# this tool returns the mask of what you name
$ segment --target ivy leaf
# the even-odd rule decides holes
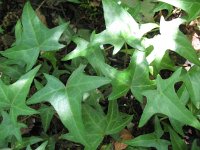
[[[26,68],[27,71],[31,69],[35,63],[38,57],[41,50],[46,51],[50,51],[57,50],[64,47],[64,45],[58,43],[58,41],[61,35],[65,29],[66,28],[66,24],[56,27],[52,29],[49,29],[41,22],[32,8],[30,4],[30,2],[27,2],[24,7],[22,17],[22,30],[21,37],[18,33],[16,37],[17,38],[21,38],[16,40],[17,41],[14,46],[0,53],[4,56],[10,59],[13,59],[17,61],[22,61],[27,65]]]
[[[66,86],[63,85],[58,79],[54,77],[49,75],[45,75],[45,76],[47,80],[47,85],[35,94],[28,100],[28,104],[33,104],[42,102],[47,101],[45,102],[50,102],[51,104],[57,112],[62,122],[65,126],[69,130],[68,139],[78,142],[88,147],[91,145],[86,136],[86,131],[83,122],[82,118],[81,105],[82,97],[85,92],[95,89],[101,86],[110,82],[110,80],[104,77],[88,76],[83,73],[84,67],[85,66],[81,66],[76,70],[74,71],[70,77]]]
[[[105,76],[110,78],[112,80],[111,85],[112,83],[112,92],[109,96],[109,100],[114,100],[122,96],[127,93],[130,88],[132,92],[136,98],[140,101],[142,101],[142,92],[148,89],[152,89],[155,85],[153,80],[152,82],[149,78],[149,70],[148,65],[145,58],[145,53],[140,51],[135,51],[131,58],[131,61],[127,69],[120,71],[106,64],[99,66],[102,67],[101,70]]]
[[[43,142],[40,146],[35,149],[36,150],[45,150],[48,143],[48,141],[44,141],[46,142]]]
[[[20,150],[28,146],[29,145],[31,145],[44,141],[42,138],[34,136],[30,136],[32,137],[25,137],[21,140],[23,141],[18,141],[16,142],[14,147],[16,150]]]
[[[17,123],[13,124],[12,117],[11,119],[10,115],[3,111],[2,110],[1,114],[3,118],[2,122],[0,124],[0,148],[2,144],[5,143],[7,138],[11,136],[15,136],[17,140],[20,140],[18,141],[22,140],[21,135],[20,129],[23,127],[27,127],[25,125],[21,123]]]
[[[159,0],[157,1],[161,1],[172,5],[176,7],[180,8],[184,10],[188,13],[188,20],[190,20],[190,21],[195,19],[200,13],[199,6],[200,8],[200,1],[198,0],[169,0],[171,1],[167,0]]]
[[[134,138],[134,139],[127,141],[123,142],[126,144],[131,145],[129,146],[140,147],[154,147],[158,150],[168,150],[168,146],[170,143],[169,141],[162,139],[160,139],[164,132],[163,131],[160,125],[159,120],[156,116],[155,123],[155,131],[152,133],[141,135],[137,137]]]
[[[142,101],[142,94],[141,94],[143,90],[150,89],[154,87],[154,81],[149,80],[149,71],[148,64],[146,60],[145,53],[140,51],[135,51],[131,59],[131,61],[128,68],[122,71],[120,71],[116,69],[105,63],[105,58],[104,58],[102,50],[97,47],[89,45],[89,42],[85,41],[84,39],[78,38],[74,41],[78,44],[77,45],[76,49],[64,57],[63,60],[67,60],[82,56],[82,57],[86,57],[89,62],[98,73],[103,75],[112,80],[111,85],[112,83],[112,92],[109,96],[109,100],[114,100],[122,96],[128,92],[131,88],[131,90],[136,98],[140,101]]]
[[[19,77],[23,75],[24,72],[25,74],[25,70],[23,66],[17,65],[11,60],[6,59],[2,58],[0,58],[0,63],[1,61],[0,66],[0,72],[2,75],[6,75],[10,77],[12,81],[16,81]]]
[[[125,42],[129,44],[131,46],[137,49],[144,51],[144,47],[141,45],[141,41],[140,40],[144,32],[142,27],[140,30],[140,26],[128,12],[114,1],[112,0],[103,0],[102,3],[103,3],[104,17],[106,26],[106,30],[94,36],[93,43],[104,44],[111,44],[115,47],[114,48],[113,54],[116,54],[121,48]],[[157,26],[155,25],[150,28],[146,29],[145,30],[149,31]]]
[[[174,51],[183,57],[187,59],[191,62],[195,64],[200,66],[200,62],[196,53],[196,52],[192,46],[191,43],[188,39],[183,33],[179,31],[179,25],[184,22],[182,19],[178,18],[179,19],[174,19],[171,21],[165,21],[163,17],[161,17],[160,26],[160,34],[151,39],[147,40],[146,41],[146,46],[152,45],[154,46],[154,50],[148,55],[147,60],[149,63],[149,64],[153,62],[154,61],[156,61],[156,63],[161,63],[161,62],[166,51],[167,50],[169,49]],[[164,44],[159,44],[162,43]]]
[[[191,100],[198,110],[199,108],[200,110],[200,103],[199,96],[200,98],[199,88],[200,82],[199,78],[200,72],[200,68],[197,66],[193,66],[189,71],[184,79],[184,82],[189,93]]]
[[[105,131],[106,135],[110,135],[115,134],[121,131],[127,124],[131,122],[132,118],[132,117],[133,116],[122,113],[120,113],[118,109],[117,101],[110,101],[109,104],[108,112],[106,118],[107,124],[106,129]]]
[[[31,115],[37,113],[37,111],[28,107],[25,102],[27,96],[29,92],[30,87],[34,77],[38,70],[39,70],[40,66],[37,66],[32,70],[25,74],[18,80],[14,83],[10,85],[5,85],[0,79],[0,100],[1,98],[0,105],[0,109],[9,110],[9,115],[11,116],[11,120],[14,122],[16,122],[19,115]]]
[[[144,109],[139,125],[140,127],[144,125],[154,114],[159,113],[163,114],[184,124],[189,125],[198,129],[200,129],[200,123],[193,115],[182,103],[176,93],[174,89],[174,84],[179,81],[180,81],[181,68],[180,68],[169,78],[165,80],[163,80],[159,75],[156,80],[157,85],[157,89],[155,90],[148,90],[144,92],[144,94],[147,98],[147,103]]]
[[[186,150],[187,148],[187,146],[182,138],[168,125],[166,123],[165,126],[166,126],[168,131],[169,131],[170,135],[170,139],[172,144],[172,149],[176,149],[179,150],[177,149]]]
[[[42,123],[43,128],[46,133],[48,129],[51,121],[53,117],[54,113],[54,109],[52,107],[44,105],[43,104],[39,110],[38,110],[40,113],[40,115]]]

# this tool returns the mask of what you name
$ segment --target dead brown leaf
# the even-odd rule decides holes
[[[120,138],[123,140],[121,141],[125,140],[129,140],[133,138],[133,137],[129,130],[125,129],[123,129],[120,133]],[[115,143],[114,141],[114,146],[115,150],[125,150],[127,147],[127,145],[121,142],[117,141]]]

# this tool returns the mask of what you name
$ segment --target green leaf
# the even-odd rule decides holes
[[[25,74],[25,70],[23,66],[17,65],[11,60],[6,59],[2,58],[2,59],[0,58],[1,63],[0,64],[0,72],[2,75],[6,75],[10,77],[12,82],[17,80],[19,77],[23,75],[24,72]]]
[[[135,51],[131,58],[131,61],[127,69],[120,71],[106,64],[100,66],[101,68],[102,73],[107,77],[108,77],[112,80],[111,85],[112,83],[112,92],[109,96],[109,100],[114,100],[126,94],[130,88],[136,98],[140,101],[142,101],[142,96],[143,98],[142,92],[145,90],[149,89],[153,89],[155,85],[154,82],[149,79],[149,70],[147,62],[146,63],[145,53],[140,51]]]
[[[181,69],[178,69],[171,77],[165,80],[164,80],[159,76],[158,76],[156,81],[157,85],[157,89],[155,90],[149,90],[144,92],[144,94],[147,98],[147,103],[144,109],[139,125],[140,127],[144,125],[154,114],[159,113],[163,114],[184,124],[185,124],[189,125],[198,129],[200,129],[200,123],[193,115],[181,102],[174,89],[174,84],[180,80]]]
[[[168,130],[169,130],[171,143],[172,143],[172,149],[177,150],[186,150],[187,149],[187,145],[185,144],[184,139],[181,138],[169,125],[165,124],[166,125]]]
[[[160,34],[151,39],[147,40],[146,41],[146,47],[152,45],[154,46],[154,50],[148,55],[147,60],[150,64],[151,63],[154,61],[156,61],[156,63],[160,63],[161,62],[166,51],[167,50],[169,49],[174,51],[183,57],[187,59],[191,62],[195,64],[200,66],[200,62],[196,53],[196,52],[192,46],[190,41],[188,39],[183,33],[179,31],[179,25],[184,22],[182,19],[178,18],[179,19],[174,19],[171,21],[165,21],[163,17],[161,17],[160,26]]]
[[[15,150],[20,150],[28,146],[28,145],[32,145],[38,143],[38,142],[42,142],[43,140],[43,139],[38,137],[32,136],[30,137],[22,138],[22,141],[17,141],[14,147]]]
[[[101,77],[92,76],[88,76],[83,73],[84,67],[85,66],[81,66],[76,70],[74,71],[70,77],[66,86],[66,87],[57,79],[54,77],[49,75],[45,75],[45,76],[47,80],[48,81],[46,86],[31,97],[28,101],[29,104],[33,104],[42,102],[47,101],[51,103],[51,104],[57,112],[62,122],[65,126],[69,130],[68,139],[75,141],[73,142],[78,142],[86,146],[86,147],[90,147],[92,141],[88,141],[86,132],[83,122],[82,118],[81,105],[82,97],[85,92],[95,89],[101,86],[110,82],[107,78]]]
[[[132,116],[130,115],[124,114],[119,112],[118,108],[117,101],[110,101],[109,104],[108,112],[106,118],[107,124],[105,132],[107,135],[111,135],[117,133],[123,129],[127,124],[131,122],[132,118]]]
[[[192,149],[190,150],[199,150],[200,147],[199,147],[197,143],[197,139],[195,139],[192,144]]]
[[[157,1],[161,1],[172,5],[176,7],[180,8],[184,10],[188,13],[188,20],[190,20],[190,21],[195,19],[200,13],[199,6],[200,8],[200,1],[198,0],[169,0],[171,1],[167,0],[159,0]]]
[[[10,59],[13,59],[17,61],[22,61],[27,65],[26,68],[27,71],[31,69],[35,63],[39,55],[40,51],[50,51],[57,50],[64,47],[64,45],[58,43],[58,41],[61,35],[67,26],[64,24],[60,26],[56,27],[52,29],[49,29],[43,24],[41,22],[32,8],[29,2],[28,1],[24,7],[22,17],[22,27],[23,27],[21,35],[20,37],[20,34],[16,34],[16,38],[18,38],[16,41],[15,46],[8,49],[0,53],[4,56]],[[20,23],[18,22],[17,26]]]
[[[169,141],[162,139],[160,139],[164,132],[163,132],[159,122],[158,118],[156,118],[155,125],[155,131],[152,133],[141,135],[137,137],[134,138],[134,139],[127,141],[126,141],[123,143],[127,144],[131,146],[138,147],[154,147],[158,150],[168,150],[168,146],[170,143]]]
[[[21,123],[13,123],[12,119],[9,114],[5,113],[7,112],[2,111],[1,114],[3,118],[2,122],[0,124],[0,149],[2,144],[7,142],[7,140],[6,139],[11,136],[15,136],[17,140],[20,140],[18,141],[22,140],[21,135],[20,128],[25,127],[27,127],[23,124]]]
[[[45,150],[48,143],[48,141],[47,141],[45,142],[44,142],[37,148],[34,150]]]
[[[42,123],[43,128],[46,133],[48,129],[51,121],[53,117],[54,113],[55,113],[53,108],[49,106],[43,105],[42,105],[38,111],[40,112],[40,115]]]
[[[121,48],[125,42],[129,44],[131,46],[137,49],[144,51],[144,47],[141,45],[141,41],[140,40],[144,33],[145,32],[141,30],[139,25],[126,10],[116,3],[115,1],[111,0],[103,0],[102,3],[103,3],[104,17],[106,26],[106,30],[94,36],[93,43],[97,44],[110,44],[114,46],[114,49],[113,54],[116,54]],[[148,31],[157,26],[155,24],[153,27],[148,29]]]
[[[26,98],[29,92],[30,87],[34,77],[38,70],[39,70],[40,66],[37,66],[32,70],[25,74],[18,80],[14,83],[10,85],[5,85],[0,79],[0,100],[1,98],[0,105],[0,109],[8,110],[12,121],[16,122],[19,115],[31,115],[37,113],[35,110],[28,107],[25,102],[26,100]]]
[[[197,107],[195,108],[200,109],[200,99],[199,101],[200,94],[199,90],[200,86],[199,87],[200,83],[200,78],[199,80],[200,72],[200,68],[197,66],[193,66],[189,71],[185,77],[184,80],[185,85],[190,96],[192,103]]]

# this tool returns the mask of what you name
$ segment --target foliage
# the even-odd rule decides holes
[[[187,0],[153,0],[149,1],[129,0],[106,0],[102,0],[102,4],[106,29],[99,33],[92,32],[89,36],[80,36],[80,33],[72,32],[69,23],[62,23],[56,27],[51,29],[47,28],[39,18],[28,1],[23,8],[22,18],[17,23],[15,27],[15,34],[16,40],[12,45],[12,47],[0,52],[0,78],[0,148],[5,148],[9,147],[13,149],[32,149],[31,145],[39,150],[50,149],[49,147],[55,147],[56,142],[63,140],[71,141],[83,145],[85,150],[94,150],[99,147],[104,139],[108,135],[114,139],[126,144],[131,148],[139,149],[152,147],[165,150],[171,145],[173,149],[186,149],[189,147],[182,141],[185,133],[183,126],[191,128],[197,132],[200,130],[200,102],[199,98],[200,81],[199,77],[200,73],[200,64],[199,57],[188,38],[179,29],[180,24],[187,24],[199,16],[199,10],[200,2],[196,0],[191,1]],[[130,114],[120,109],[119,105],[124,97],[129,97],[126,95],[132,95],[139,104],[142,109],[139,125],[135,124],[135,114]],[[119,140],[119,133],[125,128],[129,128],[132,121],[137,128],[143,127],[151,123],[154,127],[154,132],[141,134],[131,139],[125,139]],[[29,127],[27,118],[34,118],[36,116],[41,119],[43,129],[42,134],[38,137],[30,135],[25,137],[21,131]],[[159,23],[154,21],[154,14],[158,11],[167,10],[172,15],[173,6],[177,7],[188,13],[183,17],[169,19],[161,15]],[[52,136],[48,132],[51,128],[51,123],[56,116],[62,122],[64,130],[60,133]],[[181,65],[176,65],[171,57],[171,51],[175,55],[190,61],[193,65],[188,71]],[[114,55],[122,57],[125,64],[114,66],[109,62],[109,57],[114,57]],[[58,58],[57,55],[73,41],[76,45],[75,49]],[[161,70],[165,69],[171,70],[172,74],[166,79],[162,78]],[[197,138],[192,142],[192,149],[198,149]],[[82,1],[74,0],[67,0],[71,2],[79,3]],[[3,29],[0,28],[0,34],[3,34]],[[110,56],[110,49],[114,53]],[[168,133],[170,137],[163,136]],[[64,79],[60,77],[64,74]],[[101,103],[109,104],[106,106]]]

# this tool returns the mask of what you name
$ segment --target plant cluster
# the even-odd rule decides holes
[[[85,35],[71,30],[70,23],[61,22],[57,27],[50,29],[42,23],[29,2],[25,4],[21,18],[15,26],[15,41],[10,48],[0,52],[0,71],[1,75],[0,82],[0,148],[27,149],[42,144],[36,149],[55,149],[56,142],[63,139],[83,145],[85,150],[95,150],[99,147],[103,148],[102,142],[107,135],[111,138],[124,144],[127,149],[146,149],[154,147],[158,150],[166,150],[170,147],[174,150],[199,149],[198,140],[194,138],[188,145],[183,139],[186,128],[192,129],[194,133],[199,134],[200,126],[200,63],[199,58],[188,37],[179,30],[180,24],[187,24],[199,17],[200,9],[200,1],[196,0],[151,0],[147,1],[131,0],[102,0],[103,9],[106,29],[99,33],[93,33]],[[120,100],[130,94],[139,104],[142,109],[142,114],[138,123],[134,121],[135,115],[120,111],[119,106]],[[154,126],[154,131],[150,133],[145,133],[129,139],[120,138],[120,132],[125,128],[134,134],[133,126],[140,128],[150,123]],[[28,120],[35,117],[40,117],[43,129],[41,136],[35,136],[22,133],[30,127]],[[50,128],[51,121],[56,116],[63,124],[64,130],[54,135],[48,135],[48,130],[54,130]],[[190,62],[193,66],[186,70],[181,64],[177,64],[171,55],[179,56]],[[123,64],[112,65],[110,58],[116,55],[122,58]],[[167,16],[161,16],[158,24],[154,20],[155,14],[164,10],[169,12]],[[58,50],[65,50],[70,43],[76,44],[75,50],[68,50],[65,56]],[[177,18],[173,16],[174,7],[182,9],[183,15]],[[160,73],[163,69],[171,71],[171,76],[164,80]],[[111,149],[112,143],[109,143],[104,149]],[[4,32],[0,27],[0,35]]]

